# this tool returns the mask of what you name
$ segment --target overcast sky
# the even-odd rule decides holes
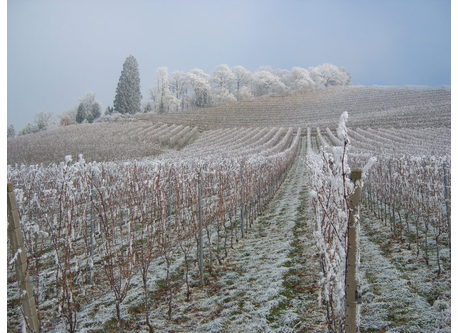
[[[299,0],[181,1],[125,0],[8,0],[8,124],[12,123],[19,130],[39,112],[46,111],[60,114],[78,105],[79,99],[89,92],[93,92],[104,109],[113,102],[116,87],[124,60],[130,54],[135,56],[139,64],[143,97],[143,103],[149,100],[157,66],[167,66],[169,71],[201,68],[210,73],[218,64],[242,65],[252,71],[262,66],[286,69],[296,66],[307,67],[330,62],[351,72],[353,84],[372,85],[426,85],[433,86],[450,85],[450,0],[375,0],[357,1]]]

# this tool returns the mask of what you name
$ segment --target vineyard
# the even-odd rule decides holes
[[[357,320],[360,332],[450,332],[451,213],[450,188],[450,92],[446,90],[347,87],[325,89],[286,96],[265,97],[229,105],[177,114],[143,114],[135,120],[117,123],[101,123],[70,126],[8,140],[8,182],[13,184],[27,256],[27,271],[30,276],[42,332],[101,332],[344,332],[349,231],[353,226],[359,243],[357,254]],[[19,332],[27,323],[21,313],[21,299],[25,295],[16,282],[15,266],[21,251],[8,251],[8,329]],[[350,176],[352,169],[362,169],[362,179],[356,183]],[[357,188],[362,192],[358,210],[353,202]]]
[[[199,135],[197,128],[183,125],[171,125],[141,121],[125,121],[122,122],[86,124],[66,126],[44,132],[25,135],[9,139],[7,156],[8,164],[38,164],[42,163],[47,164],[64,160],[65,156],[70,155],[77,156],[82,153],[88,161],[109,161],[121,159],[132,159],[158,155],[172,149],[178,150],[195,140]]]
[[[257,126],[270,127],[274,126],[295,127],[325,127],[336,128],[336,122],[343,111],[347,111],[351,116],[348,123],[349,127],[399,128],[436,127],[444,126],[450,128],[450,90],[440,89],[414,89],[382,87],[378,88],[356,87],[335,87],[308,91],[286,95],[268,96],[221,106],[201,109],[190,112],[176,112],[164,114],[141,114],[137,118],[157,122],[197,126],[202,129],[209,129],[233,127],[250,127]]]

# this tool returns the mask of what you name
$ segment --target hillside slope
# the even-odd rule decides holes
[[[451,94],[450,90],[442,89],[421,89],[386,87],[364,87],[351,86],[347,87],[336,87],[306,91],[284,96],[270,96],[214,107],[200,109],[188,112],[179,112],[164,114],[140,114],[139,119],[197,126],[202,129],[225,127],[254,126],[321,127],[335,127],[341,113],[346,110],[350,115],[348,127],[427,127],[450,126]]]
[[[192,111],[163,114],[150,113],[137,115],[135,120],[117,122],[74,125],[8,139],[8,164],[22,163],[29,164],[59,162],[67,155],[71,154],[74,158],[82,153],[87,161],[122,160],[155,156],[171,149],[178,150],[198,136],[197,129],[201,132],[211,129],[245,127],[310,127],[314,136],[316,127],[334,129],[341,113],[346,110],[349,114],[348,126],[354,128],[451,128],[451,91],[444,89],[426,89],[355,87],[336,87],[301,92],[285,96],[275,96],[255,98],[251,100],[215,107],[200,109]],[[180,125],[196,127],[193,137],[180,138]],[[170,134],[177,134],[174,139],[184,141],[178,147],[165,145],[161,138],[170,139]]]

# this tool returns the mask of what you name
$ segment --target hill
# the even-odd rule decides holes
[[[226,127],[264,126],[305,127],[334,127],[340,115],[344,110],[350,114],[348,127],[380,127],[384,128],[393,127],[399,128],[406,127],[450,127],[451,90],[426,88],[366,87],[350,86],[348,87],[332,87],[295,93],[291,95],[262,97],[226,105],[195,110],[190,112],[179,112],[163,114],[140,114],[138,119],[197,126],[202,129]]]
[[[289,95],[261,97],[216,107],[203,108],[191,111],[162,114],[149,113],[137,115],[135,121],[122,121],[114,123],[102,123],[75,125],[18,137],[8,140],[8,164],[23,163],[27,164],[59,162],[67,155],[71,154],[75,157],[82,153],[87,161],[121,160],[154,156],[170,150],[176,150],[193,141],[189,136],[180,145],[171,146],[164,143],[173,135],[186,134],[185,126],[198,128],[200,132],[212,129],[244,127],[310,127],[314,137],[316,127],[334,129],[343,110],[349,113],[348,126],[352,128],[450,128],[451,120],[451,91],[444,89],[424,89],[381,87],[335,87],[300,92]],[[199,135],[195,130],[193,139]]]
[[[441,89],[345,88],[326,89],[266,98],[176,115],[138,115],[136,120],[70,126],[9,140],[10,158],[61,163],[48,165],[9,166],[7,176],[14,189],[24,238],[24,248],[8,252],[8,330],[20,330],[22,319],[19,303],[24,294],[15,279],[14,264],[27,261],[43,331],[154,332],[319,332],[342,323],[347,265],[350,243],[349,232],[353,198],[350,171],[362,167],[365,173],[359,222],[359,279],[354,295],[360,298],[360,332],[450,332],[451,219],[450,215],[450,92]],[[83,153],[87,159],[101,162],[70,161],[65,155]],[[223,111],[228,123],[218,123],[217,118]],[[345,127],[347,115],[348,110],[353,126]],[[206,124],[204,114],[215,123]],[[337,115],[342,114],[336,130]]]

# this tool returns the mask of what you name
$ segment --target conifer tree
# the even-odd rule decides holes
[[[131,54],[124,62],[122,71],[119,79],[113,104],[115,112],[133,114],[141,111],[141,101],[140,80],[137,61]]]
[[[77,109],[76,118],[76,122],[78,123],[82,123],[86,118],[86,111],[83,104],[84,103],[80,103]]]

